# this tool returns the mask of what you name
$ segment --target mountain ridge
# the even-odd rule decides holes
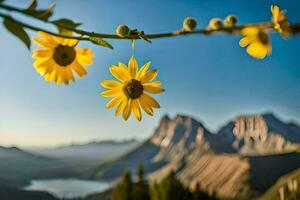
[[[153,134],[142,144],[125,155],[111,162],[106,163],[93,169],[93,173],[89,173],[90,178],[113,180],[119,177],[124,170],[128,169],[134,172],[136,166],[142,163],[150,180],[158,181],[163,177],[172,169],[180,179],[190,187],[195,187],[197,183],[207,192],[216,194],[220,197],[225,198],[237,198],[241,199],[261,193],[274,183],[275,179],[290,171],[300,167],[300,154],[291,152],[298,150],[300,144],[296,142],[300,136],[300,127],[293,124],[293,133],[299,133],[296,137],[290,134],[290,124],[282,122],[273,115],[267,114],[262,115],[245,115],[236,117],[230,121],[215,134],[211,132],[200,122],[191,117],[184,115],[176,115],[173,119],[166,115],[163,116]],[[268,177],[261,178],[256,174],[263,174],[269,163],[273,163],[280,166],[272,171],[273,174]],[[281,159],[290,164],[289,168],[279,164]],[[263,165],[256,161],[261,158]],[[262,161],[268,160],[267,164]],[[265,144],[267,148],[260,148],[264,146]],[[287,127],[287,131],[282,128]],[[288,140],[293,137],[293,141]],[[258,184],[258,188],[253,186]]]

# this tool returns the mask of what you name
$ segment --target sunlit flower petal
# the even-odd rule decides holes
[[[132,100],[132,109],[133,113],[138,121],[141,121],[142,117],[141,111],[138,99],[134,99],[136,100]]]
[[[138,64],[134,56],[131,56],[131,57],[128,64],[128,69],[130,73],[131,77],[132,78],[136,78],[136,76],[138,68]]]
[[[144,74],[140,79],[141,83],[144,84],[150,82],[154,80],[158,74],[157,70],[150,70]]]
[[[158,94],[164,91],[166,91],[162,88],[149,85],[144,85],[143,88],[144,86],[144,91],[145,91],[152,94]]]
[[[120,81],[125,82],[131,79],[130,74],[129,75],[127,68],[126,70],[120,66],[119,67],[117,66],[111,65],[109,69],[111,73],[114,77]]]
[[[272,16],[272,20],[274,24],[274,29],[275,29],[284,37],[288,37],[290,33],[290,25],[287,19],[285,12],[280,10],[280,8],[276,5],[272,5],[271,8]]]
[[[122,86],[123,85],[119,82],[114,80],[105,80],[101,82],[101,86],[105,88],[111,89]]]
[[[259,59],[264,59],[266,55],[270,55],[272,51],[271,48],[271,42],[267,33],[259,27],[247,27],[242,30],[241,33],[244,37],[241,39],[239,43],[241,47],[249,46],[247,48],[247,53],[253,57]]]

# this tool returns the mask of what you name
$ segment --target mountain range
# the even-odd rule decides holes
[[[39,155],[48,157],[61,159],[68,160],[75,162],[79,162],[107,161],[115,158],[133,147],[138,144],[138,141],[134,139],[128,139],[130,140],[119,141],[109,140],[97,141],[93,141],[86,143],[65,145],[52,148],[41,148],[29,149],[28,151]]]
[[[167,115],[163,116],[153,134],[143,142],[132,140],[118,142],[114,141],[91,142],[84,144],[75,144],[49,149],[33,149],[26,151],[14,147],[10,148],[0,147],[0,186],[15,188],[22,186],[31,179],[73,177],[113,181],[119,178],[125,169],[129,169],[134,173],[137,166],[142,165],[150,181],[159,181],[172,170],[185,185],[194,188],[198,183],[203,190],[222,198],[247,199],[258,196],[268,190],[280,178],[300,168],[300,126],[295,123],[285,123],[270,113],[259,115],[244,115],[238,116],[230,121],[217,132],[212,134],[201,122],[189,116],[181,115],[171,118]]]
[[[95,167],[87,172],[84,176],[91,178],[113,180],[119,177],[125,169],[129,169],[134,173],[136,166],[142,164],[150,180],[158,181],[167,174],[171,170],[175,171],[178,177],[184,183],[193,189],[198,182],[203,190],[223,198],[231,198],[246,199],[250,197],[254,197],[262,193],[275,183],[278,178],[294,170],[300,168],[300,154],[298,153],[300,145],[300,127],[294,123],[284,123],[271,113],[260,115],[245,115],[236,117],[223,127],[216,133],[212,133],[200,122],[188,116],[178,115],[172,119],[168,116],[164,116],[155,130],[152,136],[134,149],[112,162],[105,163]]]

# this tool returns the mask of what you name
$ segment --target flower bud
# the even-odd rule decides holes
[[[229,15],[225,18],[224,23],[224,25],[227,27],[231,27],[236,25],[237,21],[237,17],[233,15]]]
[[[194,18],[190,17],[189,17],[185,18],[185,19],[183,23],[183,29],[186,31],[191,31],[195,30],[195,29],[197,26],[197,22]]]
[[[209,23],[208,28],[211,30],[217,30],[223,27],[223,24],[221,19],[219,18],[212,18]]]
[[[123,24],[121,25],[119,25],[116,30],[116,34],[120,37],[125,37],[129,35],[130,30],[128,26]]]

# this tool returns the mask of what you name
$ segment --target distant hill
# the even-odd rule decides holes
[[[79,162],[86,162],[101,161],[106,161],[115,158],[128,151],[137,145],[138,141],[134,139],[119,141],[109,140],[99,141],[95,141],[83,144],[74,144],[56,147],[54,148],[49,148],[31,149],[30,151],[37,154],[53,158],[60,158],[72,160],[74,162],[78,161]]]
[[[218,133],[214,134],[205,128],[203,124],[188,116],[178,115],[173,119],[167,116],[163,117],[158,126],[151,137],[142,144],[126,154],[115,160],[95,167],[85,173],[85,177],[113,180],[119,177],[126,168],[134,171],[137,165],[142,164],[151,180],[159,181],[163,177],[171,170],[174,170],[179,178],[187,185],[193,188],[198,182],[202,188],[210,193],[214,193],[223,198],[238,198],[240,199],[257,196],[266,190],[281,176],[294,170],[300,168],[300,154],[293,152],[299,149],[300,133],[299,125],[282,122],[271,114],[266,114],[262,115],[250,115],[240,116],[234,119],[221,129]]]
[[[37,171],[44,168],[48,168],[50,166],[55,166],[58,162],[49,158],[32,154],[19,149],[15,147],[8,148],[0,147],[0,183],[13,186],[22,185],[26,183],[30,178],[34,177]]]
[[[28,183],[29,180],[34,179],[60,178],[67,177],[80,177],[83,172],[90,167],[104,162],[117,157],[134,147],[138,142],[135,140],[129,140],[125,141],[106,141],[92,142],[85,144],[77,144],[50,149],[38,149],[29,151],[25,151],[15,147],[0,147],[0,187],[3,186],[17,188],[23,186]]]

